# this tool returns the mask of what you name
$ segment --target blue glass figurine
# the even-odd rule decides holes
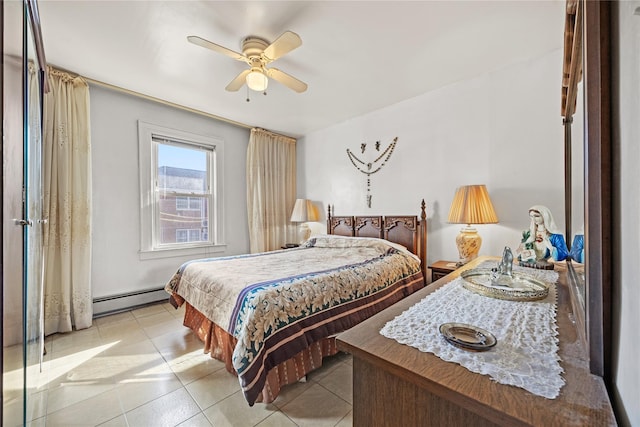
[[[579,263],[584,263],[585,254],[584,245],[584,234],[580,233],[575,235],[573,241],[570,252],[570,258],[575,261]]]

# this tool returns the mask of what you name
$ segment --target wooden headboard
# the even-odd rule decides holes
[[[335,216],[331,204],[328,208],[327,219],[327,234],[358,237],[372,237],[384,239],[404,246],[420,258],[423,271],[426,278],[426,259],[427,229],[425,200],[422,200],[420,217],[416,216],[396,215],[388,216]]]

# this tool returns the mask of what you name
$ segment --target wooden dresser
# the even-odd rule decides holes
[[[360,426],[504,426],[608,426],[616,423],[602,378],[590,374],[585,347],[576,330],[563,271],[559,271],[557,322],[560,336],[559,353],[566,383],[557,399],[548,399],[534,395],[520,388],[497,383],[487,376],[473,373],[458,364],[447,362],[430,353],[425,353],[382,336],[379,331],[386,323],[458,275],[462,271],[490,258],[482,257],[392,306],[337,337],[338,349],[353,354],[353,426]]]

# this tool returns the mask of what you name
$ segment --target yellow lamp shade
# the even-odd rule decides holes
[[[485,185],[469,185],[460,187],[456,191],[450,209],[448,219],[448,223],[467,224],[460,232],[456,238],[456,243],[459,254],[460,260],[458,264],[465,264],[478,256],[482,241],[480,236],[475,229],[470,226],[472,224],[479,224],[498,223],[498,218],[492,204],[487,190]]]
[[[301,223],[299,227],[299,233],[300,243],[302,243],[310,237],[311,230],[306,223],[316,221],[319,219],[318,211],[312,202],[306,199],[297,199],[294,206],[291,216],[290,221]]]

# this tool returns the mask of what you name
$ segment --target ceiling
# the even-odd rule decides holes
[[[252,126],[256,126],[297,137],[422,94],[440,87],[561,48],[563,40],[565,2],[561,0],[531,1],[289,1],[62,1],[38,0],[47,62],[95,80]],[[271,80],[266,96],[252,91],[248,103],[246,86],[236,92],[225,92],[225,86],[246,67],[244,63],[187,42],[187,36],[196,35],[239,52],[243,37],[254,35],[272,41],[287,29],[299,34],[304,44],[271,64],[309,84],[308,91],[299,94]]]

